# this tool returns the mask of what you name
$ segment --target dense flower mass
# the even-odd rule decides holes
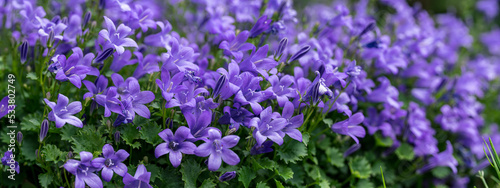
[[[484,138],[490,137],[493,144],[500,144],[498,83],[500,67],[500,30],[493,25],[498,18],[499,4],[497,0],[479,0],[469,5],[481,12],[469,17],[454,13],[430,14],[418,2],[412,6],[404,0],[356,1],[335,0],[327,4],[287,0],[212,1],[188,0],[104,0],[96,1],[76,0],[65,1],[7,0],[0,2],[0,76],[10,78],[0,88],[8,93],[0,102],[0,123],[19,124],[20,131],[17,136],[17,152],[8,148],[2,159],[5,169],[11,168],[20,174],[20,167],[32,166],[31,174],[22,177],[37,177],[25,181],[40,187],[180,187],[212,187],[218,186],[241,187],[374,187],[387,181],[390,187],[437,186],[468,187],[476,184],[473,174],[485,168],[488,160],[483,151]],[[16,141],[13,136],[2,138],[13,145]],[[383,168],[386,178],[381,182],[379,170]],[[9,134],[9,127],[0,131]]]

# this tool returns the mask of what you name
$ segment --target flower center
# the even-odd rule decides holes
[[[65,73],[65,75],[69,75],[71,73],[71,69],[72,70],[76,67],[73,66],[69,68]]]
[[[268,124],[266,124],[267,130],[273,129],[272,128],[272,126]]]
[[[177,146],[180,144],[174,141],[173,141],[169,143],[169,148],[173,150],[177,150]]]
[[[218,139],[219,140],[215,140],[213,143],[214,146],[217,153],[221,153],[222,152],[223,146],[222,142]]]
[[[108,159],[110,158],[106,159],[104,164],[105,164],[106,167],[114,166],[115,165],[113,161],[111,160],[113,159]]]

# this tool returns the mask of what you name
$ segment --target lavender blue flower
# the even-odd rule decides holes
[[[75,188],[83,188],[87,185],[93,188],[102,188],[103,186],[102,180],[94,173],[100,170],[100,168],[96,168],[91,165],[91,160],[92,162],[93,157],[92,153],[83,150],[80,154],[80,161],[74,160],[75,159],[70,159],[64,164],[64,168],[69,172],[75,176]]]
[[[366,134],[364,128],[358,125],[364,121],[364,117],[362,113],[358,112],[350,117],[346,120],[340,122],[334,123],[331,127],[332,131],[339,134],[351,136],[349,137],[353,138],[357,145],[358,144],[359,144],[358,136],[359,137],[363,138]]]
[[[218,170],[221,165],[222,161],[230,165],[236,165],[241,161],[237,154],[229,149],[237,145],[240,138],[235,135],[229,135],[221,138],[220,130],[214,129],[210,129],[207,134],[208,140],[207,138],[206,142],[197,147],[194,152],[197,156],[204,157],[209,156],[208,163],[208,168],[210,171],[214,171]]]
[[[61,128],[63,126],[67,123],[81,128],[83,127],[83,124],[81,120],[73,115],[81,111],[82,107],[81,102],[77,101],[70,103],[69,104],[69,99],[65,96],[59,93],[57,103],[49,101],[48,99],[44,99],[45,103],[53,110],[48,114],[48,119],[55,122],[57,128]]]
[[[125,50],[124,47],[134,47],[138,48],[137,44],[133,39],[127,38],[126,37],[130,34],[132,30],[131,28],[124,25],[125,24],[120,24],[117,29],[116,27],[112,20],[105,16],[104,17],[104,18],[107,29],[108,30],[104,29],[99,32],[99,36],[105,39],[106,39],[107,43],[104,44],[109,47],[113,47],[117,52],[118,54],[122,54]]]
[[[116,152],[115,152],[113,147],[109,144],[105,144],[103,148],[103,157],[99,157],[94,159],[91,161],[91,165],[95,168],[100,169],[102,169],[101,174],[102,178],[106,181],[109,182],[112,178],[114,173],[119,174],[117,175],[124,176],[127,172],[127,167],[123,162],[125,159],[129,157],[129,153],[122,149],[121,149]]]
[[[133,176],[127,173],[124,177],[123,179],[123,183],[125,184],[124,188],[130,188],[143,187],[152,188],[152,187],[149,183],[151,176],[151,172],[147,172],[147,170],[143,164],[140,164],[137,168],[135,175]]]
[[[155,150],[155,157],[158,158],[163,155],[169,154],[169,158],[171,163],[174,167],[178,167],[180,165],[182,158],[182,154],[193,154],[196,148],[195,144],[191,142],[185,140],[190,137],[191,133],[189,128],[182,126],[175,131],[175,136],[170,129],[166,129],[159,133],[159,135],[165,142],[158,145]]]

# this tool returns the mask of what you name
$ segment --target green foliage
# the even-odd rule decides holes
[[[277,151],[277,155],[281,158],[279,159],[283,160],[286,164],[291,163],[295,163],[300,160],[307,155],[308,152],[306,147],[303,143],[293,140],[289,140],[286,144]]]
[[[337,167],[343,167],[344,165],[344,159],[343,155],[339,150],[339,149],[331,147],[326,150],[326,155],[328,158],[328,162],[333,165]]]
[[[246,166],[244,166],[238,170],[238,180],[243,183],[244,187],[247,188],[248,188],[252,180],[256,177],[256,173],[250,168]]]
[[[46,161],[51,161],[56,162],[60,160],[64,162],[66,153],[61,151],[57,146],[50,144],[48,144],[44,146],[42,150],[43,155]]]
[[[185,160],[187,161],[183,161],[183,163],[181,165],[182,180],[185,182],[184,187],[187,188],[196,188],[197,186],[197,181],[198,177],[201,173],[203,171],[200,165],[200,164],[195,161],[191,160]]]
[[[277,168],[277,171],[278,175],[282,177],[285,181],[286,180],[293,178],[293,174],[294,174],[291,168],[281,165]]]
[[[103,137],[101,132],[91,126],[84,126],[83,128],[78,131],[76,135],[72,137],[73,144],[72,148],[75,153],[80,153],[78,152],[84,151],[93,152],[95,156],[101,153],[102,151],[102,147],[105,145],[106,141],[106,137]],[[66,126],[70,126],[72,125],[68,125]]]
[[[438,178],[444,178],[448,176],[451,172],[451,171],[452,170],[447,167],[437,167],[433,169],[431,170],[433,171],[431,171],[434,176]]]
[[[162,140],[158,135],[158,133],[162,131],[161,127],[154,122],[150,123],[146,123],[145,125],[144,123],[140,131],[140,138],[144,140],[148,143],[155,146],[161,143],[162,141]]]
[[[271,188],[264,182],[259,182],[258,184],[257,182],[256,188]]]
[[[414,150],[412,146],[406,143],[402,143],[400,147],[397,148],[395,152],[399,159],[404,160],[413,160],[415,155],[414,154]]]
[[[49,187],[49,186],[53,181],[53,175],[47,173],[43,173],[38,176],[39,182],[44,188]]]
[[[370,163],[363,157],[357,156],[355,157],[350,159],[349,162],[349,167],[352,174],[353,175],[358,178],[363,179],[369,178],[372,172]]]

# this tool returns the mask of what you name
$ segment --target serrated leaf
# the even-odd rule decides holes
[[[187,188],[197,188],[196,183],[199,175],[201,174],[202,170],[201,166],[195,161],[189,160],[187,160],[180,165],[182,166],[181,168],[182,180],[185,182],[184,187]]]
[[[304,176],[306,176],[306,174],[303,168],[302,169],[302,165],[297,165],[297,164],[295,165],[291,165],[292,170],[294,173],[293,178],[286,181],[288,183],[293,185],[297,187],[304,187],[303,182],[304,184]]]
[[[256,176],[255,171],[254,171],[250,168],[246,166],[244,166],[239,170],[238,171],[238,180],[243,183],[244,187],[247,188],[248,188],[251,182]]]
[[[27,74],[26,77],[32,80],[36,80],[34,81],[38,80],[38,79],[37,75],[33,72],[31,72]]]
[[[330,188],[331,187],[328,181],[327,180],[323,180],[319,183],[319,187],[322,188]]]
[[[103,137],[101,133],[96,130],[93,126],[84,126],[83,128],[79,130],[77,135],[72,137],[73,143],[72,149],[73,149],[75,153],[78,153],[82,151],[87,151],[96,154],[98,154],[102,152],[102,147],[105,145],[106,141],[106,137]]]
[[[358,188],[373,188],[376,186],[373,183],[366,179],[363,179],[359,181],[358,182],[355,187]]]
[[[166,168],[168,169],[162,169],[160,172],[160,178],[157,178],[161,180],[159,187],[181,187],[185,184],[184,183],[179,172],[179,170],[170,169],[171,167]]]
[[[356,157],[351,159],[349,162],[349,167],[352,174],[353,175],[358,178],[363,179],[370,177],[371,173],[371,166],[367,160],[363,157],[356,156]]]
[[[205,179],[201,185],[200,188],[212,188],[218,186],[210,179]]]
[[[43,186],[41,187],[47,187],[51,184],[53,180],[53,176],[46,173],[42,174],[41,173],[38,177],[40,184],[41,185]]]
[[[452,170],[447,167],[442,167],[440,166],[435,168],[431,171],[433,175],[434,176],[438,178],[444,178],[448,176],[451,172],[451,171]]]
[[[286,145],[278,150],[277,153],[281,160],[285,161],[285,163],[295,163],[295,162],[300,160],[304,157],[307,156],[307,149],[305,145],[300,142],[293,140],[289,140],[289,141],[288,145]]]
[[[155,146],[162,142],[162,140],[158,135],[158,133],[162,131],[160,126],[154,122],[152,123],[146,123],[146,124],[142,126],[141,130],[139,131],[141,135],[140,138],[146,141],[146,142]]]
[[[340,149],[334,148],[328,148],[326,151],[326,155],[328,159],[328,162],[333,165],[337,167],[343,167],[344,165],[344,159],[343,154],[338,150]]]
[[[50,144],[48,144],[44,146],[42,150],[42,154],[43,154],[46,161],[52,161],[56,162],[59,160],[63,160],[65,154],[59,148],[54,145]]]
[[[133,144],[129,144],[132,148],[137,149],[139,149],[140,145],[141,146],[140,142],[136,142],[138,141],[134,142]]]
[[[264,182],[259,182],[258,184],[257,182],[256,188],[271,188]]]
[[[72,137],[75,136],[80,128],[73,126],[63,126],[61,129],[61,140],[70,141],[72,141]]]
[[[310,134],[307,132],[303,133],[302,134],[302,140],[303,138],[302,144],[303,142],[305,146],[307,146],[309,142],[310,138]]]
[[[37,131],[40,129],[41,123],[41,121],[44,119],[40,116],[42,115],[34,114],[30,114],[22,118],[22,120],[20,124],[21,130],[33,131]]]
[[[123,128],[121,131],[121,137],[125,142],[126,144],[131,146],[134,145],[134,140],[138,139],[140,135],[139,131],[135,125],[123,125],[122,124]]]
[[[275,179],[276,187],[279,188],[284,188],[283,184],[279,181]]]
[[[35,161],[36,159],[35,151],[38,149],[39,145],[39,139],[38,134],[31,132],[27,132],[25,133],[24,134],[23,143],[21,146],[21,152],[23,156],[26,161]]]
[[[402,145],[397,148],[395,152],[399,159],[404,160],[413,160],[415,155],[414,156],[414,151],[412,146],[406,143],[403,143]]]
[[[153,164],[149,164],[145,165],[145,166],[148,172],[151,172],[150,181],[152,182],[156,180],[160,175],[159,175],[161,171],[161,169],[157,166]]]
[[[304,167],[306,170],[308,176],[315,180],[319,180],[323,179],[322,174],[322,172],[318,165],[305,164]]]
[[[277,167],[277,163],[274,161],[268,158],[260,158],[260,160],[259,158],[255,164],[259,166],[261,168],[265,169],[272,170]],[[258,170],[257,168],[256,170]]]
[[[278,165],[277,171],[278,175],[279,175],[285,180],[287,180],[293,178],[293,174],[294,174],[291,168],[281,165],[279,167]]]

